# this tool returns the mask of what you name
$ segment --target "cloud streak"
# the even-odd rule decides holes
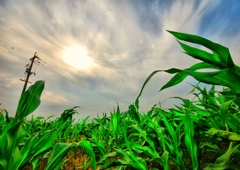
[[[183,68],[191,66],[196,61],[181,53],[181,49],[174,38],[165,30],[171,30],[196,34],[226,44],[234,56],[239,54],[239,21],[234,17],[238,15],[239,4],[227,4],[223,1],[191,1],[187,0],[173,1],[166,0],[144,1],[114,1],[104,0],[100,2],[93,0],[62,0],[56,1],[21,0],[17,1],[0,1],[0,30],[1,34],[0,47],[0,60],[10,60],[19,66],[15,67],[5,62],[0,62],[1,80],[1,86],[11,78],[20,68],[20,63],[28,63],[33,53],[37,51],[42,60],[46,62],[45,67],[40,65],[35,67],[37,75],[31,77],[31,82],[41,79],[46,80],[45,94],[59,98],[58,102],[46,96],[42,98],[42,104],[34,114],[39,115],[59,114],[64,110],[76,104],[84,108],[79,117],[96,116],[95,109],[99,114],[113,110],[118,102],[122,110],[126,110],[131,103],[133,103],[140,90],[143,83],[149,74],[156,69]],[[149,82],[140,100],[140,106],[143,111],[147,111],[154,104],[171,96],[179,96],[190,97],[185,95],[192,87],[184,83],[163,92],[157,93],[161,86],[167,82],[172,76],[161,72]],[[62,55],[65,49],[74,44],[78,44],[87,49],[88,54],[97,65],[87,70],[76,70],[65,63],[62,59]],[[25,77],[23,72],[1,91],[0,100],[9,111],[13,113],[21,90],[22,86],[18,79]],[[171,106],[172,102],[166,102],[166,106]],[[185,81],[197,82],[189,78]],[[228,15],[221,16],[221,12]],[[231,41],[226,37],[231,36]],[[6,92],[12,91],[11,95]]]

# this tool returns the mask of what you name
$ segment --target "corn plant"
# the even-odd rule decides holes
[[[203,120],[208,123],[209,129],[204,134],[211,136],[217,135],[221,138],[227,139],[230,141],[239,142],[240,127],[236,124],[239,123],[239,115],[237,116],[233,112],[229,113],[231,108],[235,106],[234,110],[235,112],[239,110],[240,81],[240,67],[234,64],[230,54],[228,48],[201,37],[194,35],[183,33],[167,31],[177,38],[180,45],[185,51],[186,54],[194,58],[202,61],[186,69],[180,70],[182,69],[173,68],[166,70],[155,70],[150,74],[144,83],[138,96],[135,101],[136,108],[139,109],[139,99],[145,86],[154,75],[159,72],[165,72],[176,75],[159,90],[160,91],[178,84],[182,82],[187,76],[191,76],[200,82],[227,87],[228,91],[227,95],[231,98],[230,100],[223,97],[219,97],[220,101],[214,100],[214,85],[208,95],[205,89],[203,90],[198,87],[200,86],[195,86],[201,93],[203,97],[202,99],[196,94],[202,106],[207,110],[203,111],[199,108],[195,106],[195,110],[197,113],[199,120]],[[198,169],[197,148],[196,142],[194,139],[194,130],[195,128],[193,122],[199,123],[199,121],[194,120],[191,116],[189,109],[182,112],[181,116],[185,117],[184,121],[185,143],[192,160],[192,169]],[[227,150],[224,156],[229,158],[225,160],[218,158],[215,165],[214,163],[207,167],[226,168],[235,168],[236,166],[230,163],[229,157],[238,149],[239,145],[235,145],[235,149],[230,143],[228,152]],[[180,40],[204,46],[213,52],[211,53],[195,48],[183,43]],[[173,128],[169,124],[163,113],[163,119],[173,141],[175,140],[176,136]],[[178,160],[179,154],[175,152],[178,164],[181,168],[184,168],[183,163]],[[216,71],[208,72],[197,72],[201,69],[213,69]],[[176,152],[177,147],[176,142],[169,146],[171,151],[175,145],[174,151]],[[190,102],[191,101],[183,100],[184,104],[190,109]],[[225,130],[220,130],[225,127]]]
[[[102,118],[98,117],[90,120],[89,116],[73,124],[72,115],[77,113],[75,107],[65,110],[58,119],[51,120],[40,117],[25,120],[26,116],[32,113],[40,103],[40,97],[44,85],[42,81],[37,82],[21,97],[18,107],[18,117],[12,120],[8,118],[8,114],[5,110],[5,117],[0,114],[0,125],[2,129],[0,140],[0,169],[22,169],[31,163],[33,169],[74,169],[78,168],[87,169],[139,169],[165,170],[176,169],[206,169],[239,169],[240,147],[240,124],[239,73],[239,67],[234,64],[227,48],[198,36],[170,31],[177,39],[179,43],[188,55],[203,61],[183,70],[175,68],[164,70],[157,70],[148,76],[142,87],[134,105],[130,105],[127,111],[121,112],[119,105],[108,117],[104,112]],[[200,87],[200,83],[193,85],[193,90],[189,93],[194,95],[194,101],[176,96],[170,98],[181,100],[182,104],[168,109],[163,109],[160,103],[155,105],[146,113],[139,113],[139,99],[145,86],[155,74],[161,71],[176,75],[162,87],[160,91],[181,83],[187,76],[191,76],[201,82],[213,85],[209,89]],[[180,41],[185,41],[201,45],[211,50],[211,53],[187,45]],[[210,72],[198,72],[198,70],[208,68],[217,70]],[[216,91],[215,85],[223,86],[222,91]],[[43,166],[44,159],[48,160]]]
[[[64,123],[57,131],[55,129],[50,131],[46,132],[42,135],[37,134],[37,133],[31,136],[26,140],[26,131],[24,125],[24,118],[30,114],[39,106],[40,102],[40,97],[44,87],[44,81],[37,81],[34,85],[29,88],[21,97],[19,101],[17,111],[17,115],[7,126],[0,137],[0,169],[6,170],[23,168],[27,164],[32,161],[36,159],[38,155],[46,151],[51,148],[54,141],[58,133],[62,130],[65,125]],[[55,146],[56,150],[61,144]],[[49,164],[50,168],[52,163],[50,160]],[[55,160],[54,161],[55,163],[59,163]],[[20,146],[21,143],[21,148]]]

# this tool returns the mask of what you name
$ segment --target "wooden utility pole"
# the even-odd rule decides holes
[[[29,78],[32,73],[33,75],[33,72],[31,72],[34,61],[36,58],[40,58],[37,56],[37,52],[35,52],[33,57],[30,59],[31,61],[30,67],[26,68],[26,71],[25,71],[27,74],[26,80],[21,80],[24,81],[25,81],[23,89],[21,95],[25,92],[27,87],[27,83],[29,83],[28,80],[29,82]]]
[[[31,72],[34,62],[40,63],[39,61],[40,59],[37,54],[37,52],[35,52],[33,57],[29,59],[31,60],[31,62],[30,67],[28,63],[26,66],[27,67],[25,73],[26,74],[27,74],[25,79],[23,80],[24,79],[20,79],[20,80],[25,82],[24,85],[21,95],[22,96],[26,90],[28,82],[29,83],[32,83],[30,82],[29,82],[29,78],[31,74],[35,74],[33,75],[37,74],[35,72]],[[18,115],[17,111],[15,117]],[[37,61],[34,60],[37,59]]]

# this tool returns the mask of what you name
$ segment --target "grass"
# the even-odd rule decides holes
[[[153,71],[145,81],[135,101],[134,105],[130,105],[128,111],[120,111],[119,105],[109,116],[105,113],[100,117],[91,119],[87,117],[73,124],[72,115],[77,114],[76,107],[64,111],[58,119],[50,120],[41,117],[26,119],[39,106],[41,94],[44,88],[44,81],[38,81],[33,85],[22,95],[17,108],[18,116],[13,119],[8,118],[8,112],[4,109],[4,114],[0,114],[0,169],[6,170],[19,169],[52,169],[135,169],[140,170],[151,169],[155,170],[162,169],[166,170],[171,169],[192,170],[203,169],[207,170],[214,169],[240,169],[240,114],[239,110],[240,102],[239,98],[240,90],[240,71],[239,66],[235,65],[227,48],[198,36],[170,31],[176,38],[187,55],[202,61],[186,69],[182,70],[175,68]],[[197,81],[213,85],[210,89],[200,88],[199,84],[193,85],[192,94],[198,101],[192,101],[179,97],[173,97],[182,101],[182,105],[167,110],[155,104],[147,113],[139,113],[139,100],[145,87],[152,77],[159,72],[165,72],[176,75],[159,90],[164,90],[180,83],[188,76],[193,76]],[[211,50],[212,53],[197,49],[180,42],[185,41],[201,45]],[[216,69],[212,72],[196,72],[200,69],[210,69]],[[223,86],[222,91],[215,90],[215,85]]]

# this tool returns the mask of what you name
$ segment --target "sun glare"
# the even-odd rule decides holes
[[[93,64],[93,60],[88,56],[87,51],[86,49],[80,46],[71,46],[73,47],[66,48],[62,56],[63,60],[69,65],[77,69],[84,70],[90,68]]]

